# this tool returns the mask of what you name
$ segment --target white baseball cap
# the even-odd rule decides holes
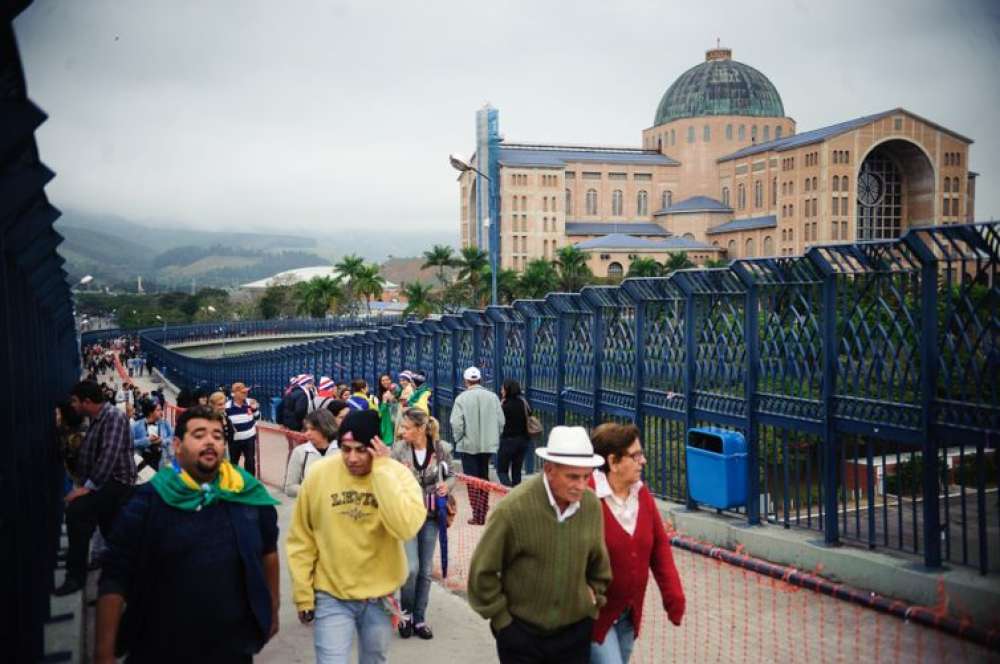
[[[463,374],[464,380],[471,381],[479,381],[481,378],[481,374],[479,369],[475,366],[471,366],[466,369]]]

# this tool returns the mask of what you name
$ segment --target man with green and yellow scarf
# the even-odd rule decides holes
[[[278,631],[279,575],[276,501],[257,479],[225,460],[222,416],[201,405],[188,409],[178,418],[173,444],[178,468],[163,467],[149,483],[138,488],[121,512],[104,558],[98,599],[95,660],[99,663],[116,661],[114,655],[128,653],[129,662],[210,662],[214,664],[251,662],[253,656]]]

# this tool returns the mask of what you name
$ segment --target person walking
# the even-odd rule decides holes
[[[396,430],[401,408],[398,399],[400,388],[392,380],[391,375],[387,373],[380,376],[377,397],[379,404],[378,408],[380,420],[380,438],[387,445],[391,446],[396,436]]]
[[[141,418],[132,423],[132,431],[134,447],[139,453],[143,460],[137,471],[148,466],[155,472],[163,465],[171,465],[173,461],[172,445],[173,441],[173,430],[169,423],[163,417],[163,409],[156,400],[148,399],[140,402],[140,412]]]
[[[450,421],[455,448],[461,456],[463,471],[468,475],[488,482],[490,456],[498,451],[500,434],[505,424],[505,417],[498,397],[481,386],[481,373],[477,367],[467,367],[463,374],[465,389],[454,401]],[[470,483],[467,488],[473,517],[467,522],[471,525],[484,525],[488,509],[489,491]]]
[[[531,446],[531,439],[528,433],[527,420],[531,410],[522,394],[520,384],[515,380],[507,379],[501,388],[501,403],[505,421],[500,440],[497,461],[497,474],[501,483],[509,487],[517,486],[521,481],[523,463],[526,455]]]
[[[226,415],[233,427],[233,439],[229,448],[229,456],[231,461],[234,465],[238,465],[242,456],[245,460],[244,465],[248,473],[256,476],[256,457],[257,435],[256,422],[262,417],[255,401],[248,398],[248,388],[243,382],[234,382],[231,387],[231,398],[226,404]]]
[[[77,413],[89,418],[90,424],[80,448],[77,469],[81,485],[72,489],[65,497],[66,507],[65,514],[69,544],[66,561],[66,576],[63,584],[53,591],[56,596],[64,596],[79,591],[85,583],[90,542],[97,527],[107,539],[118,512],[129,497],[138,475],[134,459],[134,446],[129,421],[122,411],[104,400],[104,395],[97,383],[84,381],[75,385],[71,391],[70,405]]]
[[[308,414],[304,421],[306,441],[294,447],[288,461],[283,489],[285,494],[291,497],[296,497],[309,467],[316,461],[325,457],[328,452],[338,449],[336,439],[338,423],[330,411],[324,408]]]
[[[357,633],[360,664],[386,663],[395,603],[393,596],[407,577],[408,567],[403,543],[413,538],[425,523],[427,511],[419,484],[405,467],[389,457],[390,451],[378,437],[378,413],[370,410],[350,412],[338,431],[339,452],[314,463],[301,485],[286,543],[294,599],[301,623],[314,623],[314,641],[317,664],[347,664]]]
[[[438,422],[416,407],[404,411],[400,429],[400,439],[392,449],[392,457],[412,472],[422,489],[426,511],[426,520],[415,537],[404,543],[410,571],[401,591],[401,606],[403,617],[398,628],[401,638],[409,638],[412,634],[426,640],[434,637],[426,621],[426,612],[430,595],[432,565],[439,531],[436,497],[448,495],[454,486],[455,478],[451,468],[452,462],[450,445],[440,440]]]
[[[222,414],[198,405],[179,415],[174,442],[179,469],[163,467],[150,482],[140,487],[123,510],[109,543],[98,588],[95,659],[98,664],[111,664],[125,651],[129,662],[156,664],[181,661],[206,664],[248,662],[278,630],[279,588],[277,502],[257,479],[223,459]]]
[[[645,593],[651,569],[660,592],[663,608],[674,625],[680,626],[685,609],[685,597],[672,554],[671,545],[655,501],[641,479],[646,460],[642,449],[638,428],[632,424],[604,423],[591,432],[595,451],[605,463],[595,472],[589,484],[601,502],[604,522],[605,540],[614,577],[607,591],[607,602],[601,610],[593,628],[590,661],[595,664],[627,664],[640,631]]]
[[[348,405],[354,410],[360,411],[369,410],[378,411],[378,400],[368,393],[368,384],[363,378],[354,378],[351,383],[351,395],[347,401]]]
[[[518,486],[496,507],[471,558],[467,595],[471,607],[490,622],[496,640],[498,657],[502,664],[519,664],[559,662],[582,664],[588,662],[594,622],[606,600],[605,593],[612,576],[604,535],[604,523],[599,500],[586,486],[593,469],[605,463],[602,457],[593,454],[592,446],[583,427],[553,427],[546,446],[535,451],[544,462],[543,472]]]
[[[306,414],[312,411],[315,401],[314,377],[308,374],[300,374],[293,379],[293,384],[282,403],[283,426],[293,431],[301,431]]]

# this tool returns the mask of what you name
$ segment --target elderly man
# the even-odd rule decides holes
[[[256,400],[248,399],[249,388],[243,382],[234,382],[231,387],[231,399],[225,403],[226,414],[233,427],[233,439],[229,446],[229,454],[231,462],[238,466],[242,455],[245,459],[244,465],[247,472],[256,476],[255,458],[257,443],[257,433],[256,424],[261,416]]]
[[[166,466],[148,483],[141,486],[122,511],[111,538],[99,585],[97,613],[95,660],[98,664],[116,662],[115,650],[128,652],[130,663],[186,662],[225,663],[248,662],[278,630],[279,574],[276,501],[259,481],[224,459],[223,415],[205,406],[193,406],[178,418],[173,446],[179,470]]]
[[[544,461],[544,472],[513,489],[494,511],[472,556],[467,593],[471,607],[491,623],[500,661],[505,664],[561,661],[570,664],[589,662],[591,630],[612,577],[608,554],[604,542],[602,507],[595,495],[586,488],[593,469],[603,465],[603,458],[595,454],[586,432],[582,427],[553,427],[546,447],[535,450]]]
[[[467,367],[463,374],[465,389],[455,400],[450,417],[453,440],[456,451],[460,453],[464,473],[488,481],[490,458],[499,448],[500,435],[504,427],[505,418],[499,397],[481,386],[481,373],[477,367]],[[468,484],[468,491],[473,517],[467,522],[471,525],[484,525],[488,509],[489,491]]]

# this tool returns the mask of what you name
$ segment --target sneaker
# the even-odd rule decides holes
[[[425,640],[429,640],[433,638],[433,634],[428,626],[424,623],[421,623],[414,626],[413,629],[414,634],[420,638]]]
[[[60,597],[69,595],[78,592],[82,589],[82,584],[74,579],[67,577],[63,584],[53,591],[53,595]]]
[[[404,639],[409,639],[412,635],[414,630],[412,622],[405,620],[400,622],[398,629],[400,637]]]

